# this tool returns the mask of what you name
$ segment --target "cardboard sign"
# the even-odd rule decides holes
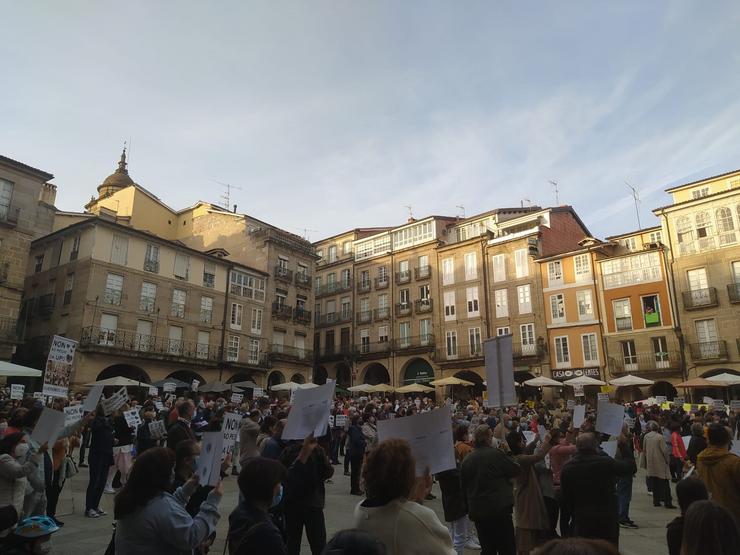
[[[163,384],[163,391],[166,392],[175,392],[176,390],[176,384],[171,382],[167,382]]]
[[[137,428],[143,422],[139,414],[139,411],[135,409],[123,412],[123,415],[129,427]]]
[[[202,433],[201,453],[196,462],[196,471],[200,479],[198,485],[205,486],[215,486],[220,478],[221,455],[223,448],[224,435],[220,432],[206,432]]]
[[[264,389],[259,387],[253,389],[253,398],[263,397],[264,395]]]
[[[326,433],[328,422],[327,415],[332,404],[336,382],[328,379],[326,384],[310,389],[295,389],[294,402],[289,413],[287,422],[282,433],[282,440],[298,439],[302,440],[312,433],[317,439]]]
[[[155,387],[149,387],[148,394],[150,396],[157,396],[158,394],[158,389]]]
[[[107,416],[122,406],[127,402],[128,398],[126,387],[122,387],[110,397],[101,399],[101,404],[105,415]]]
[[[10,398],[15,399],[22,400],[24,392],[25,386],[22,384],[11,384],[11,391]]]
[[[64,425],[67,426],[71,425],[81,420],[83,416],[83,405],[75,405],[73,406],[68,406],[63,409],[65,417]]]
[[[165,423],[161,420],[154,420],[148,424],[150,434],[153,439],[161,439],[166,436],[166,432]]]
[[[344,428],[346,426],[347,422],[347,416],[343,414],[338,414],[336,415],[335,416],[335,426],[338,427]]]
[[[223,439],[222,446],[222,458],[224,457],[232,451],[238,438],[239,428],[242,420],[242,416],[236,413],[224,413],[223,419],[222,430]]]
[[[595,426],[595,430],[612,436],[616,436],[621,435],[625,412],[624,406],[617,404],[602,401],[597,404],[597,417]]]
[[[566,406],[569,411],[574,409],[575,405],[575,400],[571,399],[570,399],[566,401]]]
[[[578,405],[574,407],[573,422],[573,427],[576,429],[580,428],[585,420],[585,405]]]
[[[198,391],[199,383],[200,383],[199,380],[195,379],[193,379],[191,385],[191,389],[193,392],[197,392]]]
[[[235,404],[241,404],[241,403],[243,399],[243,394],[239,393],[232,393],[230,401]]]
[[[46,395],[42,392],[34,392],[33,394],[33,398],[38,399],[45,403],[46,401]]]
[[[77,341],[55,335],[52,340],[45,368],[42,392],[46,395],[52,397],[61,397],[66,398],[69,388],[70,379],[74,357],[77,346]]]
[[[483,346],[488,398],[487,403],[489,407],[498,408],[515,405],[519,402],[514,383],[514,375],[513,354],[512,335],[508,334],[491,338],[484,341]]]
[[[604,401],[608,402],[609,400],[609,394],[607,393],[597,393],[597,400],[600,401]]]
[[[713,399],[711,397],[705,396],[703,398],[702,404],[705,404],[710,405],[713,403]]]
[[[575,385],[574,388],[574,396],[577,397],[584,397],[584,387],[581,385]]]
[[[47,443],[50,449],[55,443],[65,424],[65,413],[45,407],[30,437],[40,445]]]

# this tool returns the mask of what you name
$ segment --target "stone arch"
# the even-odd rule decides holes
[[[403,385],[418,383],[426,384],[435,379],[435,374],[432,365],[424,358],[417,357],[408,361],[402,373],[402,379]]]
[[[179,380],[189,385],[192,384],[192,380],[198,380],[200,385],[204,385],[206,382],[204,378],[199,374],[191,370],[181,370],[170,373],[165,379],[171,378]]]
[[[313,383],[320,385],[322,385],[326,383],[328,376],[327,370],[322,364],[313,369]]]
[[[382,383],[390,384],[390,376],[386,367],[382,364],[378,362],[373,362],[364,369],[363,376],[363,382],[372,385],[376,385]]]
[[[244,372],[240,372],[235,374],[226,380],[226,383],[234,383],[246,381],[255,381],[252,375]]]
[[[278,384],[285,383],[285,376],[280,371],[274,370],[268,375],[267,384],[268,388]]]
[[[305,376],[299,373],[294,373],[290,380],[291,382],[302,384],[306,383],[306,381]]]
[[[453,386],[454,399],[469,399],[471,396],[476,397],[481,397],[484,389],[483,380],[479,374],[470,370],[462,370],[454,374],[455,377],[469,381],[474,383],[474,386]]]
[[[335,367],[335,373],[337,385],[340,387],[347,388],[352,385],[352,376],[351,371],[348,365],[343,362],[339,362]]]
[[[140,367],[128,364],[114,364],[106,368],[99,373],[96,379],[96,381],[120,376],[145,383],[151,383],[151,380],[148,374],[142,369]]]
[[[668,400],[674,399],[678,394],[676,388],[670,382],[664,381],[657,381],[651,386],[650,391],[652,396],[666,396]]]

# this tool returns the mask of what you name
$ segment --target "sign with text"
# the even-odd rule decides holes
[[[609,394],[607,393],[597,393],[597,400],[600,401],[604,401],[608,402],[609,400]]]
[[[151,396],[156,396],[158,395],[158,391],[157,387],[153,387],[153,386],[148,388],[148,395]]]
[[[294,401],[289,413],[282,435],[282,440],[303,440],[311,433],[317,438],[324,435],[327,431],[328,423],[327,415],[329,412],[334,394],[336,382],[328,379],[326,384],[310,389],[294,389]]]
[[[166,392],[175,392],[177,387],[175,383],[171,382],[167,382],[163,384],[163,391]]]
[[[142,420],[137,409],[133,409],[122,413],[129,427],[137,428],[142,422]]]
[[[148,424],[150,434],[153,439],[163,439],[166,435],[166,430],[165,423],[161,420],[154,420]]]
[[[64,425],[68,426],[77,422],[81,420],[83,416],[83,405],[75,405],[73,406],[68,406],[63,409],[65,417]]]
[[[682,406],[685,402],[685,401],[684,397],[675,397],[673,401],[673,404],[678,406]]]
[[[52,397],[66,397],[68,392],[73,361],[77,345],[77,341],[55,335],[52,340],[46,363],[44,377],[42,392],[46,395]]]
[[[222,450],[223,448],[222,457],[223,458],[232,451],[235,446],[238,436],[240,424],[241,424],[242,416],[236,413],[224,413],[222,428],[223,437]]]
[[[336,427],[340,427],[342,428],[346,426],[347,422],[347,416],[343,414],[339,414],[335,415],[335,425]]]
[[[725,405],[723,400],[721,399],[714,399],[713,402],[713,409],[715,410],[724,411],[725,409]]]
[[[253,398],[263,397],[264,395],[264,389],[258,387],[253,389]]]
[[[10,398],[13,399],[22,400],[23,398],[25,386],[22,384],[11,384],[11,393]]]
[[[199,383],[200,383],[199,380],[195,379],[193,379],[191,385],[191,389],[193,392],[197,392],[198,391]]]
[[[243,394],[239,393],[232,393],[231,398],[231,403],[237,404],[241,404],[243,399]]]
[[[571,399],[570,399],[566,401],[566,406],[569,411],[574,409],[575,405],[575,400]]]
[[[101,404],[105,415],[108,416],[126,403],[128,398],[126,387],[122,387],[110,397],[101,399]]]
[[[658,395],[656,396],[655,397],[655,403],[661,405],[667,402],[667,397],[662,395]]]
[[[732,411],[736,411],[740,410],[740,400],[731,400],[730,403],[730,408]]]
[[[581,385],[576,385],[573,387],[574,391],[574,396],[579,397],[584,397],[584,387]]]
[[[91,389],[84,401],[83,406],[83,412],[92,412],[96,410],[97,406],[102,395],[103,390],[104,386],[100,385],[94,385]]]

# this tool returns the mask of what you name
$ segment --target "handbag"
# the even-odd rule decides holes
[[[64,480],[68,479],[78,474],[79,470],[76,464],[72,458],[68,454],[63,462],[64,468],[64,477],[63,475]]]

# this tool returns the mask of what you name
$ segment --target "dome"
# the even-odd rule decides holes
[[[128,174],[126,159],[126,152],[124,148],[116,171],[107,177],[97,189],[101,197],[110,194],[134,184],[134,182]]]

